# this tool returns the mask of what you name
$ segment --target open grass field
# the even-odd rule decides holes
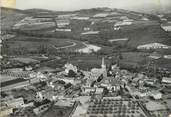
[[[32,24],[26,24],[19,27],[20,30],[29,30],[27,31],[31,30],[31,31],[35,30],[39,30],[51,28],[55,27],[55,26],[54,22],[46,23],[45,21],[44,23],[40,23],[34,24],[30,25]]]
[[[141,52],[126,52],[122,53],[123,60],[124,59],[128,61],[140,62],[144,60],[147,55],[149,55],[149,54]]]
[[[74,40],[70,39],[54,38],[41,38],[31,37],[21,36],[17,36],[14,38],[6,41],[6,42],[10,50],[16,50],[19,48],[25,49],[31,51],[39,51],[42,45],[53,51],[57,51],[62,48],[63,49],[65,49],[65,51],[74,51],[78,49],[85,48],[85,46],[82,41]],[[62,67],[67,61],[69,61],[73,64],[80,67],[80,68],[85,70],[90,69],[96,67],[100,67],[102,58],[101,56],[93,55],[77,55],[73,57],[68,60],[67,55],[66,55],[65,59],[59,60],[55,60],[47,62],[41,64],[41,66],[46,66],[54,68]],[[149,54],[145,52],[123,52],[122,54],[122,58],[121,62],[125,64],[129,63],[128,64],[137,66],[145,64],[147,64],[143,62],[146,62],[146,56]],[[171,61],[169,60],[161,60],[159,61],[158,62],[158,66],[159,66],[171,69],[169,66],[170,66]],[[107,46],[101,46],[102,50],[99,51],[103,51],[105,53],[111,54],[112,52],[112,48]],[[106,63],[108,64],[112,61],[106,59]],[[116,60],[115,56],[113,59]]]
[[[170,72],[171,70],[171,59],[162,59],[164,58],[160,59],[156,61],[157,66],[161,67],[162,68],[167,68]]]
[[[4,42],[8,47],[9,50],[16,50],[17,52],[17,49],[24,49],[30,51],[39,51],[42,47],[43,46],[44,48],[56,50],[61,49],[65,49],[71,51],[75,51],[76,49],[80,49],[85,47],[85,45],[80,41],[70,39],[54,38],[40,38],[32,37],[20,36],[16,36],[15,38],[8,40],[4,41]]]
[[[136,48],[139,44],[140,45],[151,43],[155,43],[156,42],[170,45],[171,43],[167,43],[170,42],[171,42],[170,38],[169,33],[166,32],[161,28],[159,23],[155,21],[134,21],[132,25],[122,26],[119,31],[108,30],[100,32],[100,36],[98,40],[96,41],[98,42],[103,40],[108,41],[112,39],[124,38],[128,38],[128,41],[125,41],[125,45],[129,46],[127,47],[132,47]],[[97,38],[92,38],[92,40],[95,40]]]
[[[80,67],[78,68],[85,70],[89,70],[93,68],[100,68],[102,63],[102,56],[90,55],[85,55],[83,56],[78,56],[71,58],[70,62],[75,65],[78,66]],[[110,64],[110,60],[106,58],[105,61],[105,62],[108,66]]]
[[[62,68],[64,65],[65,64],[67,63],[67,59],[57,60],[56,58],[55,60],[47,61],[49,62],[44,62],[40,64],[40,67],[46,67],[44,66],[56,69],[57,68]]]
[[[61,39],[57,38],[59,39],[49,39],[50,43],[49,41],[49,44],[53,45],[57,48],[62,48],[63,46],[63,49],[67,49],[75,51],[76,49],[80,49],[85,47],[85,45],[80,41],[69,39]]]
[[[124,52],[126,53],[122,53],[122,57],[123,57],[120,61],[121,64],[125,66],[122,67],[126,68],[124,67],[129,66],[135,67],[146,66],[147,68],[148,63],[149,65],[150,60],[148,56],[149,55],[150,55],[149,53],[141,52]],[[171,71],[171,59],[167,59],[162,58],[155,60],[155,63],[157,67],[165,68]]]
[[[36,37],[22,36],[19,35],[9,40],[5,40],[3,43],[8,46],[4,46],[4,49],[8,49],[5,51],[9,51],[11,50],[16,52],[21,50],[26,51],[26,55],[27,53],[28,52],[39,52],[42,48],[46,49],[50,51],[54,51],[63,50],[71,52],[74,51],[82,49],[87,47],[83,41],[75,40],[67,38],[40,38]],[[96,44],[92,44],[99,47],[101,52],[104,53],[111,53],[112,51],[112,47],[104,46]],[[13,54],[15,54],[14,52]]]
[[[67,58],[67,57],[60,60],[54,60],[47,62],[41,63],[41,66],[47,66],[53,68],[60,68],[64,66],[64,64],[66,64],[68,62],[73,64],[74,65],[79,67],[80,69],[85,70],[89,70],[93,68],[100,68],[101,66],[102,60],[102,56],[90,55],[78,55],[76,56],[69,58],[71,59]],[[105,62],[108,66],[110,64],[110,60],[106,58],[105,61]]]

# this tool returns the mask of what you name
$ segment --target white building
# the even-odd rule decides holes
[[[95,93],[97,95],[102,94],[104,90],[104,88],[96,88]]]
[[[142,17],[141,20],[145,21],[149,21],[149,19],[145,17]]]
[[[83,94],[88,94],[92,92],[95,92],[96,88],[95,90],[95,87],[83,87],[83,88],[82,90]]]
[[[63,82],[68,83],[75,84],[75,79],[73,78],[62,78],[59,80],[65,81]]]
[[[24,99],[22,98],[18,98],[16,99],[8,100],[6,103],[8,107],[17,108],[22,107],[24,104]]]
[[[69,19],[77,15],[78,14],[64,14],[62,15],[58,15],[58,18],[61,19]]]
[[[161,24],[161,26],[165,31],[170,32],[171,30],[171,23],[166,23],[168,24]]]
[[[57,21],[57,26],[61,28],[62,27],[64,27],[70,24],[70,21],[68,20],[57,20],[56,23]]]
[[[52,88],[50,88],[45,90],[44,90],[36,92],[36,93],[35,97],[36,101],[40,102],[46,99],[53,101],[51,100],[53,100],[53,96],[56,96],[57,95]]]
[[[29,74],[29,77],[32,78],[36,78],[42,80],[46,80],[47,78],[45,75],[40,72],[36,72],[38,73],[33,73]]]
[[[116,22],[114,25],[114,27],[123,26],[131,25],[132,23],[132,21],[118,21],[120,22]]]
[[[88,27],[84,27],[84,31],[89,31],[91,29]]]
[[[9,115],[13,113],[13,108],[5,106],[4,107],[1,103],[0,113],[0,117],[9,117]]]
[[[120,27],[118,26],[113,28],[115,30],[120,30]]]
[[[151,96],[156,100],[162,99],[162,93],[158,92],[153,92],[152,91]]]
[[[78,69],[77,68],[77,67],[69,63],[68,63],[64,65],[65,71],[67,74],[68,74],[70,70],[74,71],[76,74]]]
[[[164,55],[164,58],[167,59],[171,59],[171,55]]]
[[[128,41],[128,38],[117,38],[115,39],[110,39],[109,42],[110,42],[113,43],[111,42],[123,41]]]
[[[162,79],[162,83],[164,83],[171,84],[171,78],[163,77]]]
[[[60,28],[62,29],[58,28],[57,27],[56,31],[63,32],[71,32],[73,30],[69,29],[64,29]]]
[[[139,49],[149,49],[147,50],[152,49],[169,49],[171,47],[160,43],[148,43],[150,44],[140,45],[136,48]]]
[[[79,20],[89,20],[91,18],[87,17],[76,16],[70,19]]]
[[[80,34],[82,35],[90,35],[99,34],[99,31],[90,31],[86,32]]]
[[[106,13],[99,13],[97,14],[96,14],[92,17],[99,18],[103,18],[108,16],[110,14]]]

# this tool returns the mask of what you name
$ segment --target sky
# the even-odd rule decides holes
[[[15,7],[19,9],[26,9],[37,8],[53,10],[60,11],[66,11],[84,9],[92,8],[97,7],[101,7],[118,8],[132,10],[137,11],[135,10],[142,11],[146,11],[146,12],[155,10],[158,11],[164,11],[171,12],[171,0],[1,0],[4,1],[16,1],[16,5]]]

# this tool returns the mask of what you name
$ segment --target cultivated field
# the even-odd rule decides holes
[[[55,50],[64,49],[68,49],[70,51],[75,51],[75,50],[84,48],[86,46],[80,41],[78,41],[70,39],[66,39],[52,38],[38,38],[32,37],[20,36],[16,36],[15,38],[8,40],[7,40],[2,43],[5,43],[6,47],[4,47],[4,49],[8,49],[7,51],[13,50],[18,51],[16,50],[22,49],[30,52],[39,51],[41,50],[39,49],[51,49]]]

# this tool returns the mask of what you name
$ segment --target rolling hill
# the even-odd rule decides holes
[[[23,10],[8,8],[2,7],[0,8],[1,10],[1,24],[2,28],[0,29],[4,30],[8,30],[12,28],[12,26],[25,17],[29,15],[30,14],[28,14]]]
[[[84,27],[90,27],[90,30],[98,30],[101,32],[97,35],[86,35],[86,38],[81,38],[83,41],[87,41],[87,40],[91,42],[101,44],[103,45],[107,43],[109,39],[122,38],[129,38],[129,42],[126,42],[126,46],[131,47],[136,47],[139,45],[158,42],[159,43],[167,44],[171,45],[171,40],[169,34],[170,33],[165,32],[160,26],[157,16],[150,14],[140,13],[132,11],[119,9],[102,8],[82,9],[82,10],[66,12],[54,11],[43,9],[33,9],[21,10],[17,9],[1,8],[2,14],[2,30],[9,29],[11,29],[12,26],[23,18],[27,16],[39,16],[43,17],[48,15],[56,17],[60,14],[60,15],[71,14],[75,14],[79,17],[88,17],[91,19],[87,20],[76,20],[70,19],[70,24],[69,26],[72,30],[70,39],[71,38],[76,37],[78,37],[74,39],[80,39],[80,34],[80,33],[84,32]],[[116,22],[122,21],[126,16],[129,20],[133,20],[133,24],[129,25],[122,26],[120,30],[118,31],[113,30],[113,27]],[[100,14],[101,15],[106,14],[110,16],[100,17],[93,17]],[[146,18],[149,20],[142,20],[142,18]],[[92,25],[91,24],[92,22],[96,22]],[[44,30],[43,29],[42,34],[44,34]],[[65,35],[65,31],[63,34]]]

